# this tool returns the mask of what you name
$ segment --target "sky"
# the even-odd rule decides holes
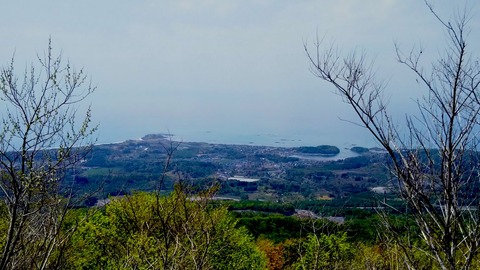
[[[104,143],[135,139],[150,133],[171,133],[183,140],[204,140],[227,143],[265,143],[318,145],[322,144],[375,146],[371,136],[363,129],[345,120],[355,121],[354,114],[329,85],[316,78],[309,70],[310,66],[304,50],[304,44],[311,45],[318,34],[347,53],[352,50],[362,50],[374,61],[378,77],[388,82],[387,94],[392,115],[400,119],[415,109],[413,100],[423,92],[408,69],[396,62],[394,42],[407,51],[413,46],[424,46],[426,64],[443,51],[445,42],[442,29],[423,2],[419,0],[204,0],[135,0],[29,1],[19,0],[3,2],[0,20],[0,65],[6,66],[15,53],[15,62],[20,69],[35,62],[36,54],[43,54],[51,37],[54,50],[78,68],[84,68],[98,90],[85,102],[92,105],[93,121],[99,124],[98,142]],[[479,48],[480,17],[476,15],[479,7],[474,0],[455,1],[437,0],[433,3],[440,16],[449,19],[455,10],[467,6],[472,16],[470,23],[472,48]]]

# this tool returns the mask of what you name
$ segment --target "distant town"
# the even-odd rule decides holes
[[[166,191],[171,190],[175,182],[183,181],[201,188],[216,184],[220,185],[219,196],[235,199],[244,199],[274,201],[292,201],[310,199],[331,200],[335,198],[348,198],[354,196],[388,191],[388,176],[385,164],[384,153],[376,149],[369,149],[361,147],[354,147],[350,149],[340,149],[335,146],[323,145],[315,147],[283,147],[213,144],[198,142],[177,142],[162,134],[144,136],[138,140],[129,140],[119,143],[96,145],[83,161],[73,176],[77,185],[77,193],[94,194],[88,203],[94,203],[98,200],[139,190],[150,191],[160,188]],[[167,159],[170,163],[165,167]]]

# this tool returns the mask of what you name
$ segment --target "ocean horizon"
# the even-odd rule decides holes
[[[200,131],[196,130],[184,129],[186,130],[162,131],[149,131],[142,133],[134,132],[128,132],[120,137],[111,138],[100,136],[98,144],[118,143],[128,140],[136,140],[150,134],[155,134],[170,135],[174,141],[185,142],[201,142],[215,144],[223,144],[246,145],[280,147],[293,147],[308,146],[331,145],[335,146],[341,149],[350,149],[351,147],[358,146],[370,148],[376,146],[372,140],[365,140],[365,137],[355,136],[351,134],[340,134],[337,136],[331,136],[324,134],[319,135],[310,133],[300,134],[296,134],[277,132],[256,132],[228,131],[204,130]]]
[[[349,149],[352,147],[357,146],[370,147],[371,144],[360,145],[353,142],[344,141],[339,138],[333,139],[320,136],[302,135],[295,135],[275,133],[251,133],[253,134],[226,133],[211,131],[203,131],[205,132],[182,133],[180,132],[171,134],[173,141],[198,142],[202,142],[216,144],[227,144],[248,145],[261,146],[284,147],[314,146],[323,145],[332,145],[342,149]],[[168,133],[159,133],[162,134],[170,134]]]

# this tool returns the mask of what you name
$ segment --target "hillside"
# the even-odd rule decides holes
[[[74,176],[78,195],[95,192],[88,203],[94,203],[98,199],[124,194],[136,190],[150,191],[158,188],[168,152],[174,147],[173,155],[165,176],[163,190],[171,190],[175,181],[186,181],[194,186],[203,187],[209,186],[213,183],[220,183],[221,187],[218,195],[241,199],[258,199],[274,201],[292,201],[308,199],[327,199],[349,197],[355,194],[368,193],[372,188],[386,185],[387,179],[383,153],[367,151],[358,154],[342,148],[343,155],[337,155],[331,150],[339,149],[334,146],[321,146],[330,152],[327,158],[304,153],[306,148],[293,148],[239,145],[210,144],[197,142],[175,142],[162,135],[148,135],[139,140],[130,140],[120,143],[96,145],[77,169]]]

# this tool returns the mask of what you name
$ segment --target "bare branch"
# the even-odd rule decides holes
[[[384,99],[383,92],[386,86],[375,81],[376,77],[371,64],[367,63],[365,53],[354,52],[344,57],[332,46],[321,49],[322,41],[317,40],[311,51],[305,43],[304,47],[311,66],[311,71],[319,78],[331,84],[346,103],[350,105],[361,123],[387,152],[391,161],[391,170],[397,181],[396,187],[399,195],[406,202],[408,211],[407,219],[412,218],[420,232],[424,245],[419,245],[409,241],[403,241],[389,218],[384,214],[384,225],[404,251],[405,258],[410,267],[414,267],[413,257],[409,255],[411,247],[420,250],[435,260],[441,269],[470,269],[473,258],[478,255],[480,234],[479,212],[480,201],[479,194],[471,191],[480,189],[480,182],[471,180],[479,175],[478,137],[476,133],[479,127],[480,102],[478,97],[480,66],[478,61],[472,61],[466,41],[468,34],[467,26],[469,19],[466,9],[455,16],[452,23],[438,16],[431,2],[425,1],[427,8],[445,30],[447,41],[445,53],[426,70],[421,64],[422,47],[412,49],[405,55],[395,43],[397,60],[413,72],[426,90],[424,97],[417,101],[418,113],[406,117],[406,133],[401,131],[396,127],[387,110],[387,103]]]

